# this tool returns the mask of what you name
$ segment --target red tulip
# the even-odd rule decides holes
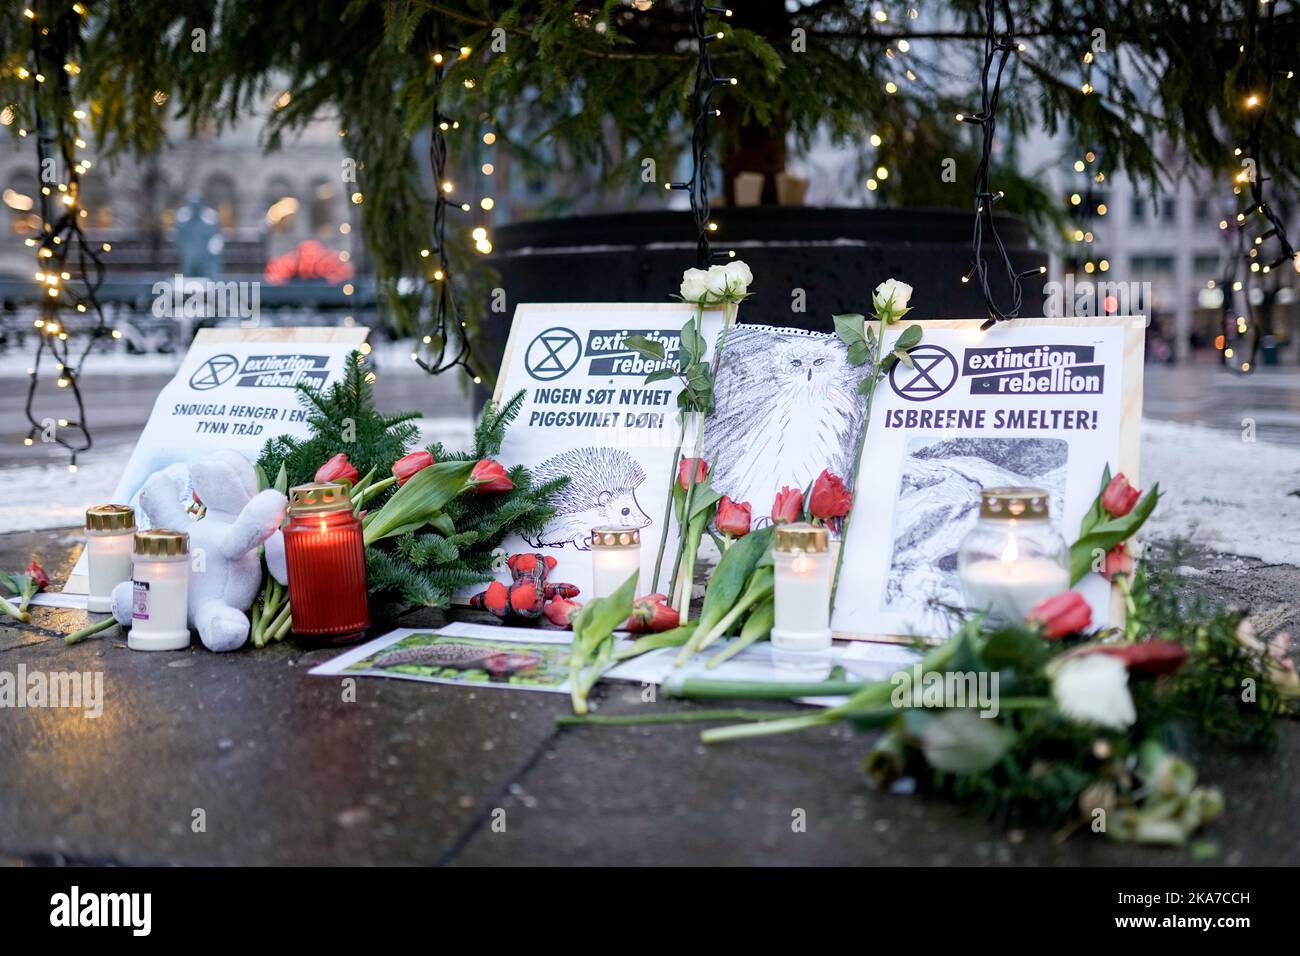
[[[402,486],[415,474],[434,463],[434,456],[429,451],[415,451],[397,460],[393,465],[391,470],[393,475],[397,480],[398,486]]]
[[[1178,670],[1186,660],[1188,655],[1186,647],[1180,643],[1164,639],[1150,639],[1138,643],[1118,645],[1108,645],[1097,648],[1093,653],[1102,653],[1119,658],[1124,661],[1129,670],[1156,676],[1171,674]]]
[[[1083,630],[1091,623],[1092,615],[1091,609],[1086,600],[1077,592],[1070,591],[1042,600],[1026,614],[1026,622],[1040,624],[1047,639],[1058,639],[1066,635]]]
[[[25,572],[28,577],[32,579],[38,591],[47,588],[50,582],[47,574],[37,561],[34,558],[29,564]]]
[[[544,614],[550,622],[561,628],[570,628],[574,617],[581,609],[583,604],[560,597],[557,597],[549,602],[544,609]]]
[[[824,469],[814,483],[809,496],[808,508],[813,517],[825,520],[842,517],[848,514],[852,507],[853,497],[840,477]]]
[[[1121,542],[1107,552],[1104,559],[1104,565],[1100,572],[1107,581],[1112,581],[1116,575],[1130,575],[1134,567],[1134,563],[1125,543]]]
[[[349,462],[346,453],[338,453],[332,457],[317,470],[315,477],[315,482],[331,482],[338,483],[347,482],[355,486],[360,477],[358,470]]]
[[[1114,517],[1121,517],[1128,514],[1141,497],[1141,491],[1133,488],[1122,472],[1113,477],[1102,493],[1101,500],[1103,508]]]
[[[749,533],[751,526],[751,507],[749,503],[733,501],[730,497],[723,495],[718,504],[716,515],[716,527],[719,532],[734,537],[741,537]]]
[[[691,474],[694,470],[693,484],[699,484],[706,480],[709,473],[708,463],[704,459],[688,458],[683,458],[679,460],[678,485],[685,491],[692,482]]]
[[[505,468],[497,462],[491,459],[482,459],[472,469],[470,480],[475,486],[475,492],[480,494],[511,491],[514,486]]]
[[[803,498],[801,489],[786,487],[782,488],[776,495],[771,513],[771,519],[773,524],[797,522],[802,519],[803,511]]]
[[[633,633],[659,632],[669,630],[678,626],[680,622],[679,613],[666,603],[668,597],[663,594],[652,594],[634,599],[632,613],[624,628]]]

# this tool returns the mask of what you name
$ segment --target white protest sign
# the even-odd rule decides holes
[[[174,378],[160,391],[152,412],[113,493],[104,500],[135,505],[142,486],[153,473],[171,467],[189,488],[189,463],[218,449],[235,449],[255,461],[266,441],[275,435],[308,436],[309,430],[296,386],[299,382],[323,387],[340,377],[348,355],[363,344],[369,331],[365,327],[331,328],[202,329],[198,332]],[[68,593],[86,593],[86,561],[84,551],[63,590]],[[145,516],[137,511],[142,527]]]
[[[877,388],[846,541],[843,567],[832,623],[838,637],[944,636],[952,622],[934,603],[962,606],[955,556],[961,540],[977,519],[980,487],[1024,484],[1049,490],[1052,519],[1068,544],[1078,538],[1081,519],[1097,495],[1105,465],[1138,483],[1144,321],[1140,316],[1086,319],[1022,319],[1000,323],[983,333],[978,320],[922,321],[923,342],[912,352],[914,369],[899,362]],[[1113,620],[1110,586],[1099,575],[1090,574],[1075,588],[1090,602],[1097,625]],[[886,349],[910,323],[905,320],[886,333]]]
[[[623,525],[641,528],[641,594],[650,592],[680,432],[677,397],[682,385],[676,379],[645,385],[645,376],[660,366],[627,348],[625,338],[636,333],[664,343],[669,363],[677,361],[681,327],[695,315],[695,306],[683,304],[582,304],[520,304],[516,309],[495,395],[498,403],[523,389],[527,394],[519,417],[507,432],[501,456],[506,466],[527,465],[536,480],[569,475],[569,485],[555,496],[556,517],[533,539],[507,538],[501,546],[509,553],[538,552],[558,559],[550,580],[576,584],[586,600],[592,587],[590,535],[593,526]],[[660,589],[665,591],[676,553],[676,528],[670,521]],[[711,355],[722,314],[706,313],[704,327]]]

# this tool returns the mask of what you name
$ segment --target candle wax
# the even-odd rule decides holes
[[[1027,612],[1043,600],[1068,590],[1069,583],[1068,572],[1060,563],[1046,558],[1035,557],[1006,561],[993,559],[975,562],[962,569],[961,576],[968,611],[988,610],[991,617],[1006,622],[1018,622],[1023,620]]]
[[[777,552],[774,557],[774,588],[775,612],[771,640],[773,648],[789,650],[814,650],[829,647],[831,643],[831,630],[829,624],[833,564],[829,553],[805,553],[789,554]]]
[[[622,547],[618,548],[592,548],[592,558],[593,598],[607,597],[615,592],[635,573],[639,576],[640,564],[640,547]]]
[[[88,611],[103,612],[111,610],[111,593],[118,583],[132,579],[132,568],[133,528],[116,533],[87,533],[88,589]]]

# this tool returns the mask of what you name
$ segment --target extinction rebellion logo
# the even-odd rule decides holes
[[[538,334],[529,345],[525,353],[525,370],[537,381],[551,381],[561,378],[577,367],[584,356],[589,360],[587,374],[594,377],[622,376],[639,378],[677,361],[680,348],[680,333],[676,330],[642,329],[588,331],[585,346],[577,333],[565,327],[552,327]],[[626,345],[626,338],[637,334],[662,345],[667,363],[645,358]]]
[[[234,378],[236,387],[257,388],[292,388],[301,383],[323,387],[328,377],[328,357],[323,355],[290,354],[286,355],[254,355],[246,357],[242,366],[234,355],[221,354],[212,357],[199,366],[189,380],[190,387],[196,390],[209,390],[222,385]]]
[[[525,354],[525,368],[529,375],[539,381],[551,381],[562,377],[575,368],[582,356],[582,345],[578,335],[568,328],[553,327],[538,334],[530,344]]]
[[[970,391],[971,395],[1050,394],[1102,394],[1104,382],[1104,365],[1095,362],[1095,349],[1090,346],[1037,345],[965,349],[962,375],[970,377]]]
[[[889,378],[891,386],[900,397],[915,402],[929,401],[945,394],[951,389],[958,379],[957,361],[952,354],[942,347],[926,342],[910,350],[911,368],[900,362],[891,367]]]

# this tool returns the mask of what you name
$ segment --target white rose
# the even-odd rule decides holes
[[[720,302],[728,296],[733,279],[725,266],[721,265],[714,265],[709,267],[705,278],[711,302]]]
[[[1062,715],[1074,722],[1091,724],[1121,730],[1133,724],[1136,719],[1135,707],[1129,691],[1127,666],[1122,659],[1103,653],[1089,653],[1071,659],[1062,664],[1053,681],[1053,694],[1058,708]]]
[[[731,281],[731,290],[734,295],[742,296],[747,294],[748,287],[753,281],[753,275],[747,264],[741,260],[732,260],[723,266]]]
[[[687,302],[701,302],[707,297],[709,290],[707,279],[708,275],[704,270],[693,268],[684,271],[680,290],[680,297]]]
[[[873,308],[878,316],[885,315],[887,322],[894,322],[901,318],[908,306],[913,290],[911,286],[898,280],[890,278],[878,285],[873,295]]]

